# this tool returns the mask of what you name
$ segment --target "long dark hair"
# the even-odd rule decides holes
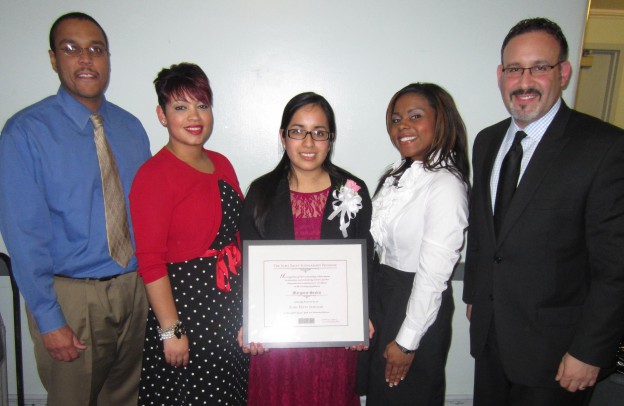
[[[351,175],[335,165],[331,162],[331,157],[335,140],[336,128],[334,111],[328,101],[322,96],[312,92],[306,92],[294,96],[286,105],[283,112],[280,128],[282,137],[287,137],[287,128],[295,113],[304,106],[313,105],[319,106],[323,110],[328,121],[329,131],[334,134],[328,141],[330,144],[328,153],[321,167],[329,174],[331,179],[338,179],[340,183],[344,181]],[[290,159],[285,150],[281,159],[273,170],[259,178],[254,183],[258,183],[258,190],[257,203],[253,209],[254,223],[261,237],[264,237],[265,231],[265,224],[272,207],[272,202],[276,194],[278,186],[281,181],[289,178],[293,173]]]
[[[425,98],[435,113],[435,129],[434,136],[430,150],[426,153],[422,163],[425,170],[433,171],[444,167],[469,186],[470,167],[467,152],[467,138],[465,126],[452,97],[444,88],[432,83],[412,83],[398,91],[391,99],[386,112],[386,126],[389,133],[390,131],[392,116],[397,100],[405,94],[418,94]],[[375,192],[376,195],[388,177],[394,177],[398,179],[412,164],[411,158],[406,158],[400,167],[394,170],[390,168],[380,179]]]

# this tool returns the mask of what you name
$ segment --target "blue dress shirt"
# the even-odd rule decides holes
[[[66,324],[53,287],[54,274],[77,278],[99,278],[134,271],[137,267],[136,258],[132,258],[125,270],[110,257],[107,240],[101,178],[93,136],[93,127],[89,119],[91,112],[60,87],[58,93],[20,111],[7,121],[0,137],[0,231],[11,256],[14,274],[20,290],[42,333],[50,332]],[[117,162],[128,208],[127,197],[136,171],[150,156],[149,142],[146,132],[137,118],[115,105],[104,100],[99,111],[104,121],[104,130]]]

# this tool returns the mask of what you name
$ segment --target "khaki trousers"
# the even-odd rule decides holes
[[[102,281],[54,277],[54,287],[58,300],[68,325],[73,329],[79,340],[87,345],[87,349],[73,362],[56,361],[49,354],[43,344],[32,315],[28,312],[30,332],[35,346],[35,354],[40,378],[48,393],[48,406],[136,406],[138,398],[138,391],[148,305],[143,283],[134,271],[107,281]]]

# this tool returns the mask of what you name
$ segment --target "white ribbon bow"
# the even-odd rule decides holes
[[[357,191],[347,186],[342,186],[339,191],[335,189],[332,194],[336,200],[332,203],[334,210],[332,214],[328,218],[329,221],[339,215],[340,221],[340,229],[344,238],[348,238],[347,229],[350,224],[351,219],[355,218],[356,214],[362,207],[362,198],[357,193]]]

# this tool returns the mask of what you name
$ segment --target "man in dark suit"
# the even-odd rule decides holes
[[[464,294],[470,326],[471,353],[475,359],[475,405],[576,405],[585,402],[600,373],[614,364],[618,340],[623,334],[624,298],[624,131],[601,121],[570,109],[560,97],[571,76],[567,42],[558,25],[544,18],[522,20],[512,28],[502,44],[498,81],[503,101],[512,117],[479,132],[473,147],[474,186],[470,212]]]

